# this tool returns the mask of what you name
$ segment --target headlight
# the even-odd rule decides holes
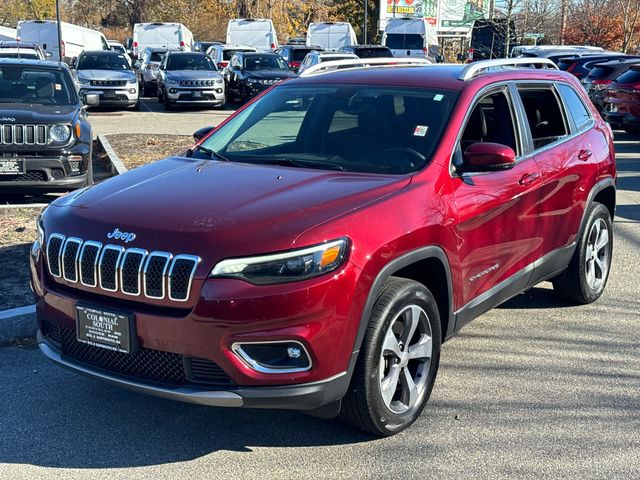
[[[258,80],[252,78],[248,78],[250,79],[247,79],[247,83],[253,84],[258,83]]]
[[[135,77],[131,78],[130,77],[127,81],[127,83],[132,84],[136,84],[137,82],[137,78]]]
[[[220,78],[216,79],[215,80],[215,84],[222,84],[224,83],[224,79]]]
[[[291,282],[309,279],[332,271],[339,267],[346,258],[348,243],[347,238],[342,238],[330,242],[282,253],[244,258],[223,260],[215,266],[209,277],[217,277],[238,278],[257,285],[264,285]]]
[[[71,132],[70,128],[65,125],[55,125],[50,128],[49,135],[50,141],[58,143],[63,143],[69,140]]]

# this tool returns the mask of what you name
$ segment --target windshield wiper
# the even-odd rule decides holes
[[[302,167],[308,167],[322,169],[328,169],[340,171],[346,171],[345,167],[339,164],[330,162],[322,161],[308,160],[284,158],[257,158],[249,160],[252,163],[256,163],[271,164],[283,166]]]
[[[206,154],[211,158],[216,158],[223,161],[229,162],[230,161],[226,157],[219,153],[211,149],[204,147],[200,145],[196,145],[193,149],[197,150]]]

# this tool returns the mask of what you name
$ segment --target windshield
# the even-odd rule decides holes
[[[153,51],[150,55],[149,62],[156,62],[160,63],[163,59],[166,53],[167,52],[163,52]]]
[[[41,59],[38,55],[32,51],[25,50],[18,52],[17,51],[11,52],[7,52],[0,50],[0,58],[12,58],[35,59]]]
[[[245,57],[244,62],[244,69],[250,71],[273,69],[280,70],[289,70],[288,66],[284,60],[278,55],[273,54],[269,55],[253,55]]]
[[[204,54],[200,53],[189,54],[188,52],[184,54],[173,54],[168,57],[166,69],[169,70],[216,70],[216,69],[211,59]]]
[[[418,34],[399,34],[391,33],[387,35],[385,45],[390,49],[403,49],[416,50],[423,49],[424,45],[424,39],[422,35]]]
[[[123,55],[115,52],[110,54],[102,53],[82,53],[78,61],[77,70],[91,70],[95,69],[108,70],[126,70],[130,69],[129,63]]]
[[[75,103],[76,99],[75,90],[72,82],[68,75],[61,71],[30,66],[7,65],[0,67],[0,103],[17,103],[51,105],[69,105]]]
[[[126,52],[125,48],[121,45],[112,45],[111,48],[113,50],[122,53],[126,53]]]
[[[425,166],[438,144],[458,94],[445,90],[353,85],[317,86],[281,86],[255,101],[221,127],[203,143],[196,155],[217,154],[230,161],[249,163],[267,163],[298,167],[373,173],[402,174],[413,172]]]

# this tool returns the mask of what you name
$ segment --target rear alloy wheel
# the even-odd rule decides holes
[[[439,363],[441,336],[439,314],[435,300],[427,288],[415,281],[392,277],[387,282],[374,306],[348,392],[343,399],[340,417],[357,428],[381,436],[389,436],[399,432],[413,423],[421,413],[430,395],[435,379]]]
[[[602,295],[609,275],[613,248],[613,232],[612,223],[609,211],[603,204],[593,203],[589,208],[584,229],[580,236],[575,252],[567,269],[562,275],[552,280],[555,291],[564,298],[574,303],[583,304],[592,303]]]

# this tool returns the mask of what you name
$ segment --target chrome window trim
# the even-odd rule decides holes
[[[173,255],[169,252],[153,251],[148,256],[144,263],[143,276],[143,285],[144,295],[149,298],[156,299],[164,299],[166,294],[166,290],[165,286],[167,278],[167,271],[171,262],[172,262]],[[161,284],[162,292],[161,296],[156,296],[150,295],[147,291],[147,272],[150,261],[153,257],[158,257],[165,258],[166,260],[162,273],[162,282]]]
[[[311,356],[305,346],[299,340],[276,340],[274,341],[239,342],[232,343],[231,348],[235,355],[245,363],[251,369],[260,373],[273,374],[283,374],[309,371],[313,365],[313,361]],[[291,343],[299,345],[305,353],[309,362],[307,367],[289,368],[278,368],[266,367],[254,360],[242,349],[242,345],[269,344],[276,344],[278,343]]]
[[[79,280],[81,284],[90,287],[96,287],[98,284],[98,265],[102,247],[102,243],[95,241],[85,241],[80,250],[79,261],[78,263],[79,267]],[[98,251],[94,261],[93,270],[94,268],[94,283],[92,284],[85,283],[83,280],[82,261],[86,247],[93,246],[98,247]]]
[[[133,296],[141,296],[141,280],[140,278],[143,267],[145,263],[145,258],[148,254],[148,250],[137,248],[130,248],[125,250],[123,255],[121,257],[118,272],[120,283],[120,290],[123,294]],[[142,257],[138,266],[137,279],[137,286],[136,293],[127,292],[124,290],[123,267],[125,263],[127,256],[131,253],[136,254],[140,254]]]
[[[101,252],[100,259],[98,263],[99,267],[98,269],[99,285],[101,289],[106,291],[113,292],[118,292],[118,272],[122,255],[125,249],[121,246],[113,245],[109,244],[105,245]],[[109,250],[114,250],[119,253],[115,264],[114,289],[106,288],[103,286],[102,275],[102,270],[103,258],[105,254]]]
[[[63,247],[61,257],[61,269],[62,278],[67,281],[73,283],[78,283],[78,260],[83,241],[82,239],[75,237],[68,237],[65,241]],[[74,260],[74,266],[75,280],[68,278],[65,266],[65,261],[64,261],[67,248],[70,243],[75,243],[79,246],[76,252]]]
[[[64,235],[56,233],[52,233],[49,237],[47,241],[46,253],[47,261],[47,265],[49,272],[50,276],[57,278],[61,278],[62,274],[62,269],[60,260],[61,258],[62,249],[64,245],[66,237]],[[57,261],[59,274],[55,275],[51,270],[51,266],[50,245],[52,238],[57,238],[61,240],[61,245],[60,250],[57,257]]]
[[[182,302],[188,301],[191,291],[191,287],[193,282],[195,271],[201,260],[198,256],[183,254],[179,254],[174,257],[172,261],[171,266],[169,270],[167,286],[168,290],[168,298],[173,301],[177,301]],[[182,259],[183,260],[192,260],[194,264],[192,268],[187,286],[186,295],[184,299],[178,299],[173,297],[171,291],[171,281],[173,270],[177,261]]]

